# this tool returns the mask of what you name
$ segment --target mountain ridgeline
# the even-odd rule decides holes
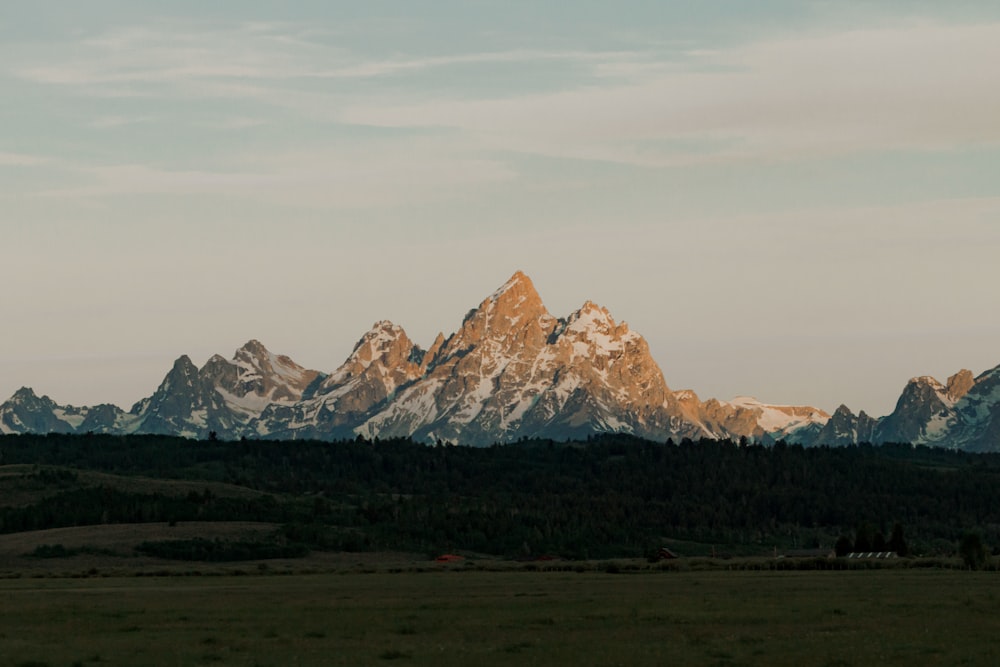
[[[810,406],[773,406],[748,398],[703,401],[691,390],[670,390],[643,337],[590,301],[564,319],[549,314],[528,276],[520,272],[466,315],[458,331],[447,337],[440,333],[427,351],[413,343],[402,328],[388,321],[377,322],[358,342],[344,363],[330,374],[304,368],[285,356],[274,354],[253,339],[228,359],[215,354],[200,369],[186,356],[180,356],[152,396],[140,400],[127,412],[112,404],[89,407],[63,406],[24,387],[0,406],[0,433],[143,433],[192,437],[343,440],[354,438],[400,438],[481,446],[526,438],[581,439],[597,433],[625,433],[652,440],[745,439],[767,444],[779,440],[806,445],[903,442],[977,451],[1000,450],[1000,366],[976,377],[964,369],[942,384],[929,376],[912,379],[906,386],[893,413],[879,419],[841,407],[831,415]]]

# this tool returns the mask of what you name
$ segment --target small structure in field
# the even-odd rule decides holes
[[[662,546],[657,553],[657,560],[670,560],[680,558],[677,554],[668,548]]]
[[[894,559],[898,557],[898,553],[891,551],[887,551],[883,552],[852,552],[847,554],[846,558],[851,559],[876,559],[880,560],[887,559]]]
[[[448,563],[453,562],[459,562],[464,560],[463,556],[452,554],[442,554],[435,558],[436,562]]]

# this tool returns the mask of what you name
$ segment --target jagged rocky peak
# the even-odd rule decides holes
[[[266,372],[270,370],[271,362],[274,357],[261,342],[255,339],[251,339],[234,353],[233,360],[237,365],[243,369],[241,375],[245,377],[248,373],[255,373]]]
[[[375,323],[369,331],[365,333],[352,350],[350,358],[365,367],[375,360],[393,356],[408,358],[415,347],[403,328],[388,320],[382,320]]]
[[[20,387],[4,405],[9,408],[13,409],[30,410],[43,410],[57,407],[54,401],[46,395],[38,396],[31,387]]]
[[[567,329],[577,328],[578,329],[588,327],[599,330],[603,333],[611,334],[618,326],[624,326],[625,331],[627,331],[627,324],[617,325],[607,309],[587,299],[578,310],[571,314],[567,321]]]
[[[904,388],[897,402],[893,415],[906,412],[911,412],[916,409],[923,411],[934,411],[942,408],[947,397],[947,388],[931,376],[919,376],[910,379]]]
[[[302,421],[314,423],[315,427],[349,436],[355,426],[367,419],[373,409],[380,405],[400,387],[419,378],[423,372],[424,352],[412,342],[401,327],[387,320],[377,322],[362,336],[344,363],[321,383],[314,399],[304,405]]]
[[[287,356],[272,354],[259,340],[251,339],[234,353],[233,361],[228,361],[217,355],[213,356],[201,371],[202,376],[217,388],[225,390],[238,397],[254,394],[274,401],[283,402],[298,400],[309,385],[321,374],[317,371],[306,369]]]
[[[142,432],[169,434],[195,435],[196,429],[189,425],[194,411],[204,407],[204,384],[199,376],[199,371],[187,355],[182,355],[175,362],[153,395],[137,402],[129,413],[139,420]]]
[[[39,398],[35,393],[31,387],[22,387],[13,394],[9,400],[9,403],[17,405],[38,400]]]
[[[546,312],[541,299],[530,278],[518,269],[509,280],[484,301],[483,305],[490,303],[494,304],[497,309],[508,313],[514,312],[539,313]]]
[[[178,383],[185,385],[191,385],[198,374],[198,369],[188,355],[181,355],[174,363],[164,380],[163,386],[174,386]]]
[[[658,366],[650,355],[646,341],[638,334],[630,330],[626,323],[616,323],[608,310],[588,300],[565,321],[564,325],[558,333],[557,344],[564,352],[568,363],[585,375],[596,374],[595,378],[607,384],[622,396],[628,396],[628,404],[639,402],[646,404],[651,401],[661,405],[668,399],[669,389]]]
[[[955,400],[949,396],[948,389],[933,377],[927,376],[920,376],[910,379],[904,388],[898,400],[894,411],[879,422],[874,434],[875,440],[879,442],[895,442],[924,443],[929,439],[935,439],[944,424],[939,424],[930,430],[932,422],[947,419],[954,406]]]
[[[239,365],[245,368],[259,371],[266,375],[278,376],[289,382],[295,383],[303,376],[309,376],[304,380],[311,381],[319,372],[307,370],[285,355],[277,355],[272,353],[258,340],[252,339],[234,353],[234,361]]]
[[[832,429],[841,432],[847,429],[856,431],[860,416],[856,416],[850,408],[846,404],[841,404],[834,412],[831,416],[827,424]],[[818,444],[840,444],[838,443],[831,443],[826,442]]]
[[[270,353],[267,349],[259,340],[251,339],[235,352],[234,357],[238,359],[264,359],[268,357]]]
[[[517,271],[510,279],[477,307],[467,314],[459,330],[445,342],[440,351],[430,363],[434,365],[476,349],[489,356],[526,356],[542,348],[559,323],[546,309],[531,280],[522,271]]]
[[[957,401],[966,395],[976,383],[975,377],[971,371],[966,369],[962,369],[957,373],[948,378],[946,388],[947,394],[952,401]]]
[[[59,406],[47,396],[38,396],[29,387],[22,387],[6,402],[0,405],[0,433],[51,432],[72,432],[73,428],[67,421],[63,421],[58,416],[79,415],[81,411],[70,406]]]
[[[863,416],[856,416],[846,405],[841,404],[833,413],[826,423],[814,430],[805,430],[792,434],[791,438],[793,442],[815,445],[842,446],[853,444],[859,440],[859,428],[863,430],[868,428],[867,423],[863,423]]]
[[[354,347],[351,354],[341,368],[350,370],[351,374],[359,373],[377,361],[382,367],[393,368],[408,364],[420,364],[425,353],[411,341],[403,328],[387,320],[382,320],[375,323],[369,331],[364,334]]]
[[[942,397],[947,395],[947,388],[939,381],[935,377],[925,375],[911,378],[906,384],[899,400],[902,402],[925,401],[940,401]]]
[[[429,367],[438,357],[447,342],[443,332],[439,332],[429,349],[424,353],[420,363],[421,374],[427,371]]]
[[[470,312],[462,326],[463,337],[477,340],[487,337],[496,337],[522,327],[529,323],[541,320],[554,322],[554,318],[549,314],[530,278],[521,271],[517,271],[507,282],[481,303],[479,307]]]
[[[841,404],[834,412],[832,416],[834,418],[843,418],[847,417],[854,418],[853,412],[849,409],[847,405]]]
[[[643,339],[636,333],[631,331],[626,322],[616,323],[607,309],[588,300],[567,319],[563,334],[580,336],[584,337],[597,346],[593,351],[599,354],[606,354],[621,351],[626,344],[637,344]]]
[[[421,375],[425,353],[409,339],[403,328],[387,320],[382,320],[375,323],[370,330],[361,337],[344,363],[332,374],[323,381],[322,389],[327,390],[341,386],[355,378],[366,376],[377,376],[384,391],[391,391],[401,383]]]
[[[227,386],[236,383],[238,378],[237,367],[230,361],[218,354],[216,354],[208,359],[206,363],[199,372],[201,376],[207,379],[211,382],[220,383]]]

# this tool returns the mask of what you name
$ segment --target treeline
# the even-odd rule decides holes
[[[972,454],[905,445],[806,448],[781,444],[769,447],[714,441],[655,443],[619,435],[601,436],[584,443],[533,441],[487,448],[427,446],[403,439],[339,442],[199,442],[159,436],[108,436],[25,435],[0,437],[1,462],[34,464],[164,478],[208,480],[238,484],[270,494],[271,500],[247,500],[117,496],[92,489],[65,491],[31,508],[8,508],[2,514],[2,530],[22,530],[68,520],[92,522],[239,519],[283,522],[296,540],[323,548],[444,550],[459,549],[506,555],[555,554],[579,558],[644,554],[665,540],[723,545],[742,553],[775,546],[832,546],[839,535],[854,535],[861,525],[888,536],[897,524],[905,530],[911,552],[947,552],[970,530],[978,531],[988,545],[1000,544],[1000,454]]]
[[[281,522],[298,519],[291,505],[280,503],[271,495],[248,499],[218,498],[207,490],[201,493],[191,492],[184,496],[173,496],[160,493],[142,493],[128,492],[106,486],[97,486],[66,490],[44,498],[31,505],[0,508],[0,534],[62,527],[106,524],[193,521],[248,521]]]

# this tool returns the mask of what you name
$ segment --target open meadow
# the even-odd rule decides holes
[[[517,665],[996,665],[1000,659],[1000,581],[995,573],[928,570],[793,572],[664,571],[633,574],[540,571],[490,572],[451,566],[435,571],[232,576],[44,578],[0,579],[0,663],[17,666],[124,665]]]

